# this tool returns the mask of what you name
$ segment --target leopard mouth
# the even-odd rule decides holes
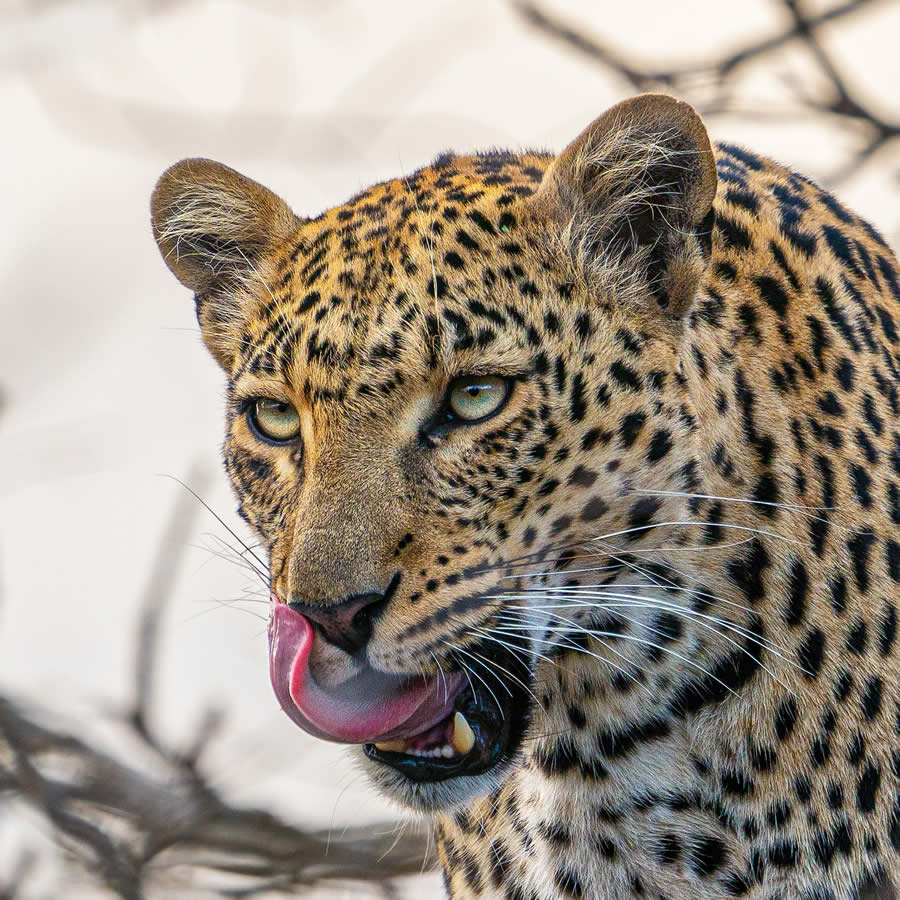
[[[396,771],[410,782],[422,784],[484,774],[515,754],[527,726],[530,672],[515,648],[465,648],[468,664],[458,663],[458,669],[426,678],[389,675],[367,667],[340,686],[325,689],[315,683],[308,664],[315,634],[305,617],[281,603],[273,608],[269,631],[271,680],[279,703],[292,720],[307,732],[327,740],[361,745],[367,758]]]
[[[476,678],[473,683],[467,683],[448,707],[447,715],[435,725],[415,735],[386,742],[368,742],[363,745],[363,751],[368,758],[392,768],[414,783],[438,782],[463,776],[480,775],[490,770],[510,756],[521,738],[523,717],[519,695],[502,681],[490,685],[490,694],[487,685],[479,685]]]

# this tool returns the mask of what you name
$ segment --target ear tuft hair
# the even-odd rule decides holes
[[[245,317],[241,304],[254,281],[258,290],[260,259],[294,233],[301,223],[283,200],[263,186],[228,167],[208,159],[186,159],[170,167],[159,179],[151,198],[151,221],[156,240],[164,260],[177,279],[195,293],[198,316],[207,346],[223,365],[228,365],[230,338]]]
[[[689,308],[708,262],[713,202],[717,184],[715,162],[706,129],[691,106],[666,95],[644,94],[617,104],[596,120],[558,156],[547,170],[534,203],[561,226],[560,234],[579,267],[590,280],[617,286],[620,294],[650,293],[675,316],[681,316]]]

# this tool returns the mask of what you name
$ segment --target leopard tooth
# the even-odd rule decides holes
[[[451,744],[456,752],[461,755],[466,755],[471,751],[475,744],[475,735],[471,727],[462,713],[457,711],[454,716],[453,731],[451,737]]]
[[[382,742],[376,742],[375,746],[378,750],[386,752],[404,752],[407,747],[407,741],[404,739],[396,739]]]

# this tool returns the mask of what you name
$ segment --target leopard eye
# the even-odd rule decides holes
[[[451,413],[459,419],[470,423],[480,421],[497,413],[502,407],[509,393],[509,382],[505,377],[489,376],[465,376],[454,380],[450,386],[448,396],[448,406]]]
[[[300,432],[300,419],[298,413],[290,403],[266,398],[259,398],[251,402],[247,412],[247,419],[252,431],[262,440],[269,443],[281,444],[290,442],[296,439]]]

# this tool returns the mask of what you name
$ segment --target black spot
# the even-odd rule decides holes
[[[793,781],[793,788],[799,800],[804,804],[808,804],[811,798],[812,787],[809,777],[805,775],[797,776]]]
[[[841,670],[835,682],[834,689],[835,696],[839,701],[843,702],[848,696],[853,687],[853,678],[847,670]]]
[[[716,216],[716,227],[720,235],[723,246],[727,248],[732,248],[738,250],[749,250],[752,245],[751,237],[749,232],[746,228],[735,221],[721,214]]]
[[[628,520],[628,530],[633,533],[627,535],[628,540],[636,540],[643,536],[646,531],[652,524],[655,516],[662,504],[662,499],[654,497],[645,497],[636,501],[629,511]]]
[[[716,273],[718,277],[729,282],[733,282],[737,275],[737,270],[735,266],[727,262],[721,262],[716,265]]]
[[[867,641],[867,626],[865,620],[859,619],[853,626],[848,634],[846,642],[846,647],[848,651],[857,655],[864,653]]]
[[[762,298],[777,314],[783,317],[786,314],[789,301],[787,294],[777,280],[768,276],[758,276],[754,280]]]
[[[581,342],[586,342],[593,332],[593,328],[589,314],[585,313],[581,313],[575,317],[574,325],[576,334]]]
[[[886,656],[891,652],[896,637],[897,629],[897,616],[896,609],[893,604],[886,604],[884,612],[879,623],[879,651],[882,656]]]
[[[892,316],[887,310],[877,304],[875,308],[878,315],[883,331],[885,335],[891,343],[898,343],[900,339],[898,335],[896,324]]]
[[[641,387],[641,380],[634,370],[617,359],[610,365],[609,370],[611,377],[623,387],[629,390],[638,391]]]
[[[872,481],[866,470],[861,466],[854,464],[850,468],[853,484],[854,492],[858,501],[863,508],[870,508],[872,504],[872,499],[870,491]]]
[[[619,426],[620,441],[623,448],[629,448],[634,444],[646,420],[646,415],[641,412],[634,412],[623,417]]]
[[[829,578],[828,581],[831,597],[831,601],[834,611],[840,615],[844,613],[846,609],[847,593],[847,585],[845,577],[841,574]]]
[[[583,435],[581,442],[581,449],[584,451],[590,451],[599,443],[601,446],[607,444],[612,438],[612,433],[600,428],[592,428]]]
[[[838,308],[832,286],[823,278],[819,277],[816,281],[816,287],[817,293],[833,325],[841,334],[854,351],[858,353],[861,349],[853,325],[847,321],[843,312]]]
[[[825,634],[818,628],[811,628],[805,637],[797,652],[799,663],[804,670],[803,674],[806,678],[811,679],[817,676],[824,658]]]
[[[774,517],[777,512],[777,507],[776,505],[779,501],[779,493],[777,483],[772,473],[768,471],[762,474],[757,484],[752,497],[753,501],[761,506],[761,512],[770,518]]]
[[[791,809],[790,804],[786,801],[779,801],[771,805],[767,814],[767,821],[770,826],[774,828],[781,827],[789,821],[791,814]]]
[[[792,563],[789,574],[789,602],[785,614],[785,619],[788,625],[795,626],[801,623],[805,614],[808,588],[808,577],[806,568],[801,559],[795,559]]]
[[[894,804],[888,827],[888,838],[894,850],[900,853],[900,794],[895,794]]]
[[[770,562],[768,553],[765,547],[758,539],[754,538],[747,554],[731,559],[726,566],[728,577],[741,588],[746,598],[752,603],[762,598],[764,591],[763,580],[764,572],[769,566]]]
[[[869,573],[868,566],[870,551],[876,536],[870,532],[859,532],[847,541],[847,547],[853,563],[856,584],[859,590],[864,593],[868,591],[869,585]]]
[[[796,290],[800,290],[800,282],[796,275],[790,267],[783,252],[774,240],[770,241],[769,248],[776,262],[784,273],[792,287]]]
[[[858,766],[865,756],[865,739],[861,732],[857,731],[848,744],[847,756],[850,763],[855,766]]]
[[[736,145],[724,142],[718,142],[717,146],[722,151],[754,171],[761,171],[763,168],[763,164],[759,157],[753,153],[742,148]]]
[[[835,374],[843,390],[848,391],[852,391],[855,379],[855,369],[852,363],[847,357],[843,357],[835,369]]]
[[[570,394],[570,416],[573,421],[579,421],[583,420],[587,409],[584,395],[584,382],[583,375],[579,372],[573,376]]]
[[[597,733],[597,748],[600,754],[607,758],[620,758],[628,755],[640,744],[662,739],[670,734],[670,723],[665,717],[656,717],[633,723],[619,730],[602,730]]]
[[[695,846],[691,848],[689,855],[689,864],[693,871],[700,877],[707,877],[715,873],[724,864],[726,857],[726,846],[719,838],[707,836],[700,839]]]
[[[722,788],[725,793],[737,796],[747,796],[753,793],[754,788],[754,784],[751,778],[745,772],[736,770],[732,771],[725,770],[721,777],[721,784]]]
[[[817,242],[816,237],[810,233],[799,229],[793,226],[782,223],[781,229],[781,233],[795,249],[810,257],[816,252]]]
[[[862,813],[871,813],[875,808],[877,792],[880,786],[881,776],[881,770],[870,762],[865,767],[859,778],[857,786],[857,806]]]
[[[822,232],[829,247],[836,258],[855,275],[860,275],[861,271],[854,256],[852,248],[846,236],[837,228],[827,225],[822,225]]]
[[[864,715],[867,720],[872,720],[876,718],[880,712],[882,701],[882,691],[883,687],[882,680],[879,676],[869,676],[866,680],[866,684],[862,694],[862,698],[861,702]]]
[[[608,504],[598,497],[594,497],[585,504],[580,517],[582,521],[588,522],[596,520],[608,512],[609,508]]]
[[[677,837],[669,832],[661,836],[658,840],[657,858],[661,864],[673,864],[681,857],[681,845]]]
[[[726,202],[744,209],[754,214],[758,212],[758,200],[755,195],[747,191],[732,188],[727,191],[725,195]]]
[[[885,545],[888,573],[892,580],[896,582],[900,582],[900,544],[889,538]]]
[[[799,850],[795,842],[791,840],[786,839],[775,842],[769,849],[768,856],[769,862],[773,865],[784,868],[795,866],[799,859]]]
[[[750,748],[751,763],[754,769],[759,772],[769,771],[775,766],[777,759],[777,754],[773,746],[766,744],[758,746],[754,745]]]
[[[748,683],[754,677],[761,667],[762,646],[765,642],[762,622],[755,616],[750,622],[747,637],[741,646],[717,662],[709,674],[692,678],[678,688],[669,705],[671,713],[679,717],[695,713],[705,705],[721,702]]]
[[[666,456],[672,448],[673,445],[670,433],[664,429],[658,429],[654,434],[651,440],[647,455],[648,459],[651,463],[656,462]]]
[[[496,235],[496,231],[490,221],[479,211],[475,210],[468,213],[468,217],[483,231],[491,235]]]
[[[584,897],[584,888],[576,872],[570,869],[560,869],[556,871],[554,878],[556,885],[564,895],[579,898]]]

